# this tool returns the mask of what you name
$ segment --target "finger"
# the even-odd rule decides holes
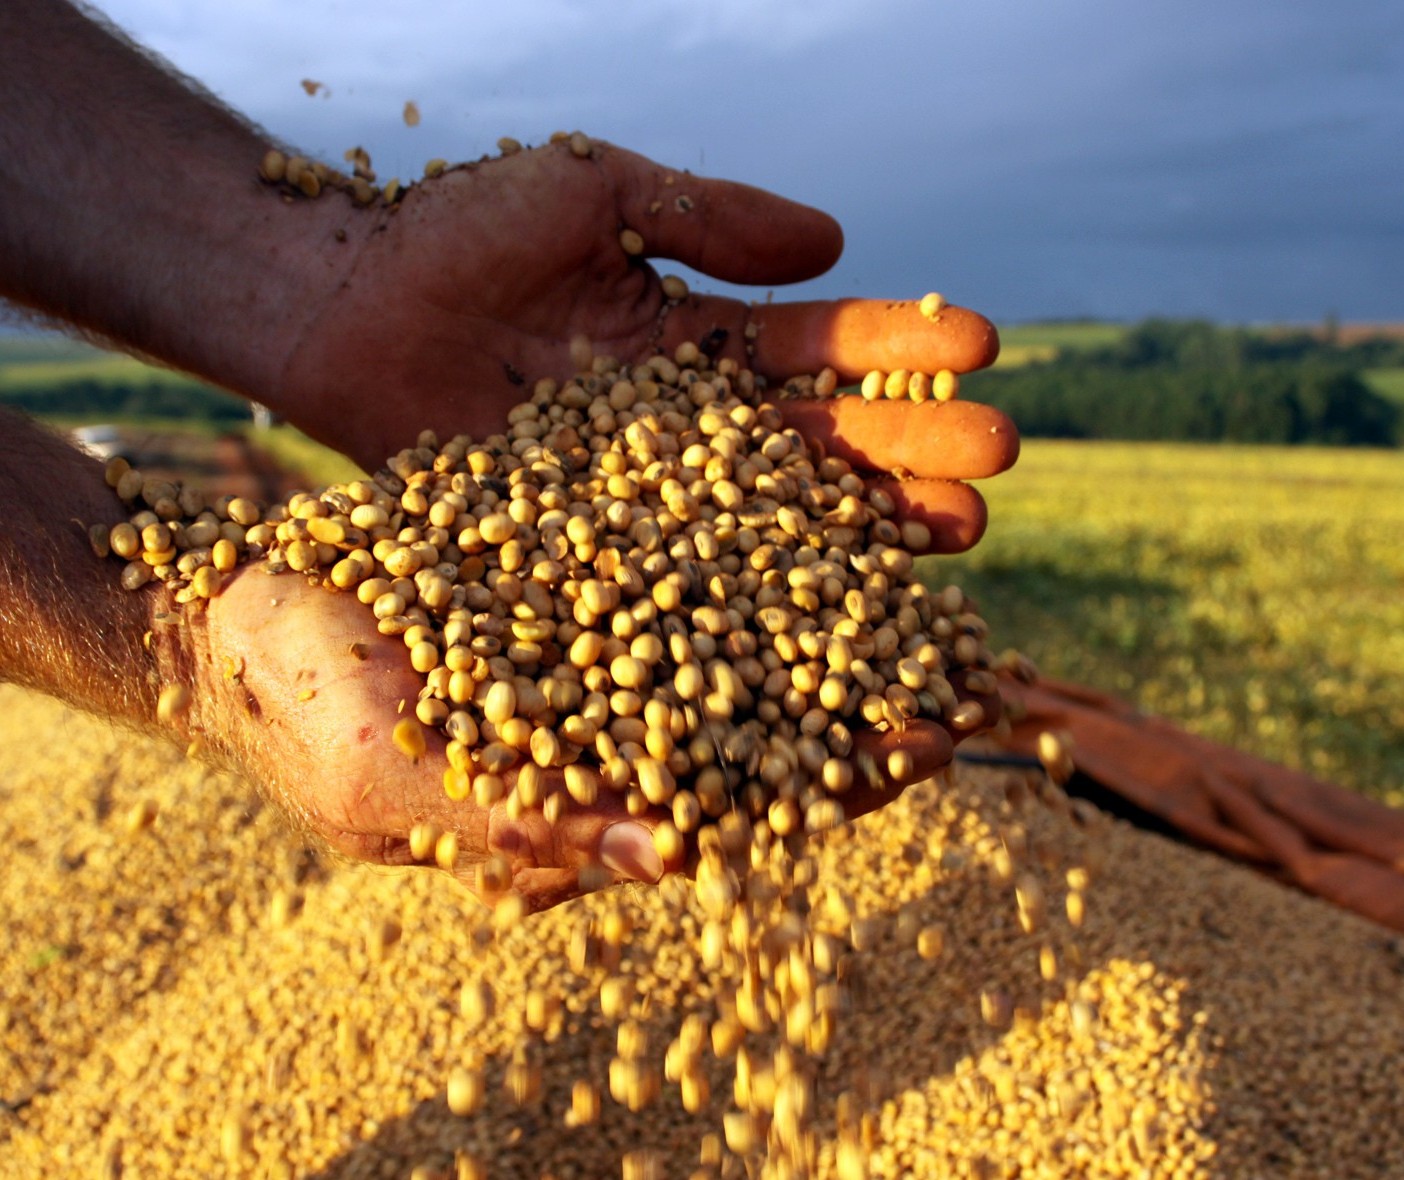
[[[513,878],[513,891],[523,898],[529,912],[536,913],[553,907],[582,895],[585,890],[580,886],[579,872],[573,869],[551,868],[530,868],[518,871]]]
[[[523,898],[530,912],[545,910],[600,886],[600,881],[586,882],[581,871],[589,867],[605,869],[607,883],[638,882],[654,884],[667,872],[680,868],[684,857],[676,854],[670,864],[656,852],[651,827],[663,813],[629,818],[621,797],[610,793],[588,808],[567,802],[560,814],[549,822],[542,811],[532,807],[513,817],[504,801],[485,812],[464,804],[437,805],[435,818],[460,837],[460,855],[453,866],[442,864],[468,889],[491,907],[503,895],[484,891],[479,867],[484,856],[504,856],[510,869],[511,891]],[[406,839],[398,835],[386,837],[359,836],[361,845],[352,851],[359,858],[388,864],[415,865]]]
[[[988,516],[985,501],[978,491],[964,483],[932,480],[874,480],[870,486],[881,489],[891,496],[896,506],[895,516],[902,521],[913,520],[926,525],[931,535],[930,544],[919,549],[913,549],[913,553],[950,554],[964,552],[979,542],[986,528]]]
[[[980,706],[979,714],[972,714],[971,722],[952,727],[952,735],[956,744],[993,728],[1003,715],[1003,700],[997,689],[991,692],[975,692],[970,689],[963,670],[950,673],[949,680],[961,704],[974,703]]]
[[[906,785],[932,777],[950,763],[954,753],[954,743],[950,733],[941,725],[932,721],[915,720],[907,723],[902,731],[861,730],[855,733],[853,758],[857,771],[852,788],[841,797],[846,817],[853,818],[891,803]],[[891,756],[899,752],[911,758],[902,768],[900,781],[891,775],[895,762]]]
[[[899,368],[931,373],[946,369],[962,374],[991,365],[999,352],[998,334],[992,323],[971,309],[948,305],[931,318],[921,315],[918,301],[850,300],[779,303],[753,307],[750,320],[755,324],[754,368],[772,377],[786,377],[799,373],[816,373],[826,366],[834,368],[842,382],[856,381],[872,369],[887,371]]]
[[[891,473],[901,469],[921,479],[950,480],[976,479],[994,476],[1013,465],[1019,453],[1019,438],[1012,421],[998,410],[980,403],[957,400],[945,403],[884,401],[869,402],[848,396],[826,401],[790,400],[778,402],[785,423],[810,439],[821,442],[827,453],[844,459],[862,470]]]
[[[613,179],[624,223],[643,237],[645,256],[676,260],[714,278],[741,284],[781,284],[811,278],[828,271],[842,252],[843,236],[837,222],[826,213],[751,186],[701,177],[667,167],[620,148],[607,145],[600,158]]]
[[[562,808],[550,822],[540,809],[527,809],[514,818],[504,802],[494,805],[488,816],[485,844],[488,852],[506,856],[515,870],[554,868],[576,870],[589,866],[601,866],[618,879],[654,883],[670,868],[655,846],[651,829],[668,813],[655,809],[635,818],[627,812],[622,794],[604,790],[590,807],[577,804],[561,791]]]

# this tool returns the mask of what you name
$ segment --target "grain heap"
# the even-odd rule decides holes
[[[393,738],[406,756],[424,757],[426,725],[447,739],[444,787],[450,799],[558,815],[568,806],[591,807],[603,789],[621,793],[630,815],[652,814],[654,842],[663,863],[677,866],[693,850],[703,963],[727,982],[667,1047],[663,1071],[608,975],[601,982],[601,1006],[621,1021],[607,1086],[615,1102],[639,1112],[673,1082],[689,1114],[709,1107],[713,1087],[700,1062],[705,1049],[736,1064],[723,1141],[767,1177],[810,1175],[817,1165],[814,1082],[842,1006],[841,976],[856,930],[844,898],[822,892],[805,840],[838,827],[857,772],[870,788],[913,781],[913,754],[896,747],[880,767],[854,730],[900,730],[922,717],[968,733],[986,724],[983,705],[966,695],[996,692],[984,625],[955,586],[935,595],[912,577],[913,553],[931,546],[926,525],[893,521],[894,500],[838,458],[817,456],[769,403],[751,372],[690,345],[631,367],[598,357],[571,382],[542,381],[510,414],[505,435],[440,443],[428,432],[372,478],[296,496],[272,512],[228,496],[207,510],[188,491],[113,462],[107,480],[135,512],[129,522],[92,535],[96,549],[124,557],[123,586],[166,581],[182,605],[213,598],[238,562],[256,560],[359,598],[384,634],[401,636],[425,687]],[[521,912],[505,857],[473,866],[479,891],[495,900],[499,929]],[[457,836],[424,822],[409,835],[417,858],[457,868]],[[507,1087],[518,1105],[532,1103],[542,1084],[529,1044],[516,1047]],[[482,1101],[481,1077],[455,1074],[452,1106],[466,1112]],[[601,937],[615,960],[628,927],[615,922]],[[541,995],[535,1033],[550,1024]]]
[[[476,1158],[495,1180],[619,1177],[625,1154],[656,1152],[667,1179],[742,1172],[699,1159],[717,1148],[735,1068],[705,1048],[698,1061],[713,1090],[707,1111],[689,1115],[674,1085],[637,1113],[609,1099],[606,1073],[618,1046],[618,1001],[660,1055],[726,982],[702,964],[697,902],[672,905],[657,890],[607,891],[559,907],[477,946],[466,945],[464,895],[430,871],[372,872],[319,859],[248,785],[14,686],[0,685],[0,891],[8,932],[0,955],[0,1177],[253,1177],[334,1180],[457,1180]],[[1388,932],[1217,859],[1072,809],[1048,785],[963,767],[952,786],[913,786],[892,804],[817,841],[818,880],[849,897],[865,943],[844,983],[846,1007],[816,1080],[819,1177],[839,1176],[840,1127],[852,1126],[872,1177],[1343,1177],[1404,1175],[1404,1097],[1394,1080],[1404,1047],[1403,952]],[[535,1103],[517,1108],[503,1086],[524,1032],[542,1081]],[[1023,875],[1042,886],[1046,913],[1036,935],[1021,932],[1014,889]],[[633,925],[615,968],[571,954],[586,942],[599,953],[616,910]],[[1082,926],[1065,918],[1070,869],[1087,898]],[[462,1070],[484,1080],[482,1107],[464,1116]],[[531,1031],[537,993],[560,997],[541,1033]],[[378,960],[370,952],[386,922],[404,933]],[[599,984],[611,970],[630,981],[627,998]],[[1043,974],[1044,947],[1053,951],[1054,979]]]

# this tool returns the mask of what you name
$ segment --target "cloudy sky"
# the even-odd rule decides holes
[[[1395,0],[895,0],[97,0],[112,20],[280,137],[333,159],[357,142],[369,148],[381,176],[416,174],[426,158],[479,156],[503,134],[538,143],[556,128],[580,128],[680,167],[761,185],[830,210],[846,227],[847,254],[830,275],[787,294],[913,296],[934,288],[1001,321],[1080,316],[1204,315],[1235,322],[1404,319],[1404,5]],[[423,113],[419,127],[406,128],[399,115],[411,98]],[[303,78],[326,86],[309,98]]]

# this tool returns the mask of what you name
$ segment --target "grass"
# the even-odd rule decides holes
[[[1095,321],[1068,321],[1064,322],[1032,323],[1000,326],[1001,352],[995,367],[1004,368],[1053,359],[1062,353],[1109,346],[1119,341],[1127,330],[1125,325]]]
[[[960,582],[980,602],[998,645],[1019,646],[1048,673],[1114,692],[1201,735],[1395,802],[1404,801],[1404,545],[1404,454],[1386,451],[1033,441],[1014,471],[982,486],[991,508],[990,531],[975,552],[940,561],[929,577]]]
[[[1379,368],[1364,371],[1361,376],[1369,388],[1379,395],[1404,407],[1404,368]]]
[[[320,487],[335,482],[343,482],[362,477],[365,473],[343,455],[313,440],[292,426],[282,424],[263,431],[248,426],[246,433],[251,443],[267,454],[283,468],[306,478],[309,487]]]

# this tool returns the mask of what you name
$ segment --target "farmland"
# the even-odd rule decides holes
[[[1126,330],[1123,325],[1099,321],[1070,321],[1061,323],[1023,324],[1000,328],[1001,352],[996,364],[996,368],[1010,368],[1036,361],[1052,359],[1061,354],[1103,347],[1114,344],[1122,338]]]
[[[971,554],[933,564],[929,577],[960,582],[977,598],[997,637],[1026,651],[1047,673],[1115,692],[1202,735],[1396,802],[1404,791],[1404,593],[1404,456],[1392,451],[1037,441],[1029,441],[1015,470],[981,487],[992,510],[988,536]]]

